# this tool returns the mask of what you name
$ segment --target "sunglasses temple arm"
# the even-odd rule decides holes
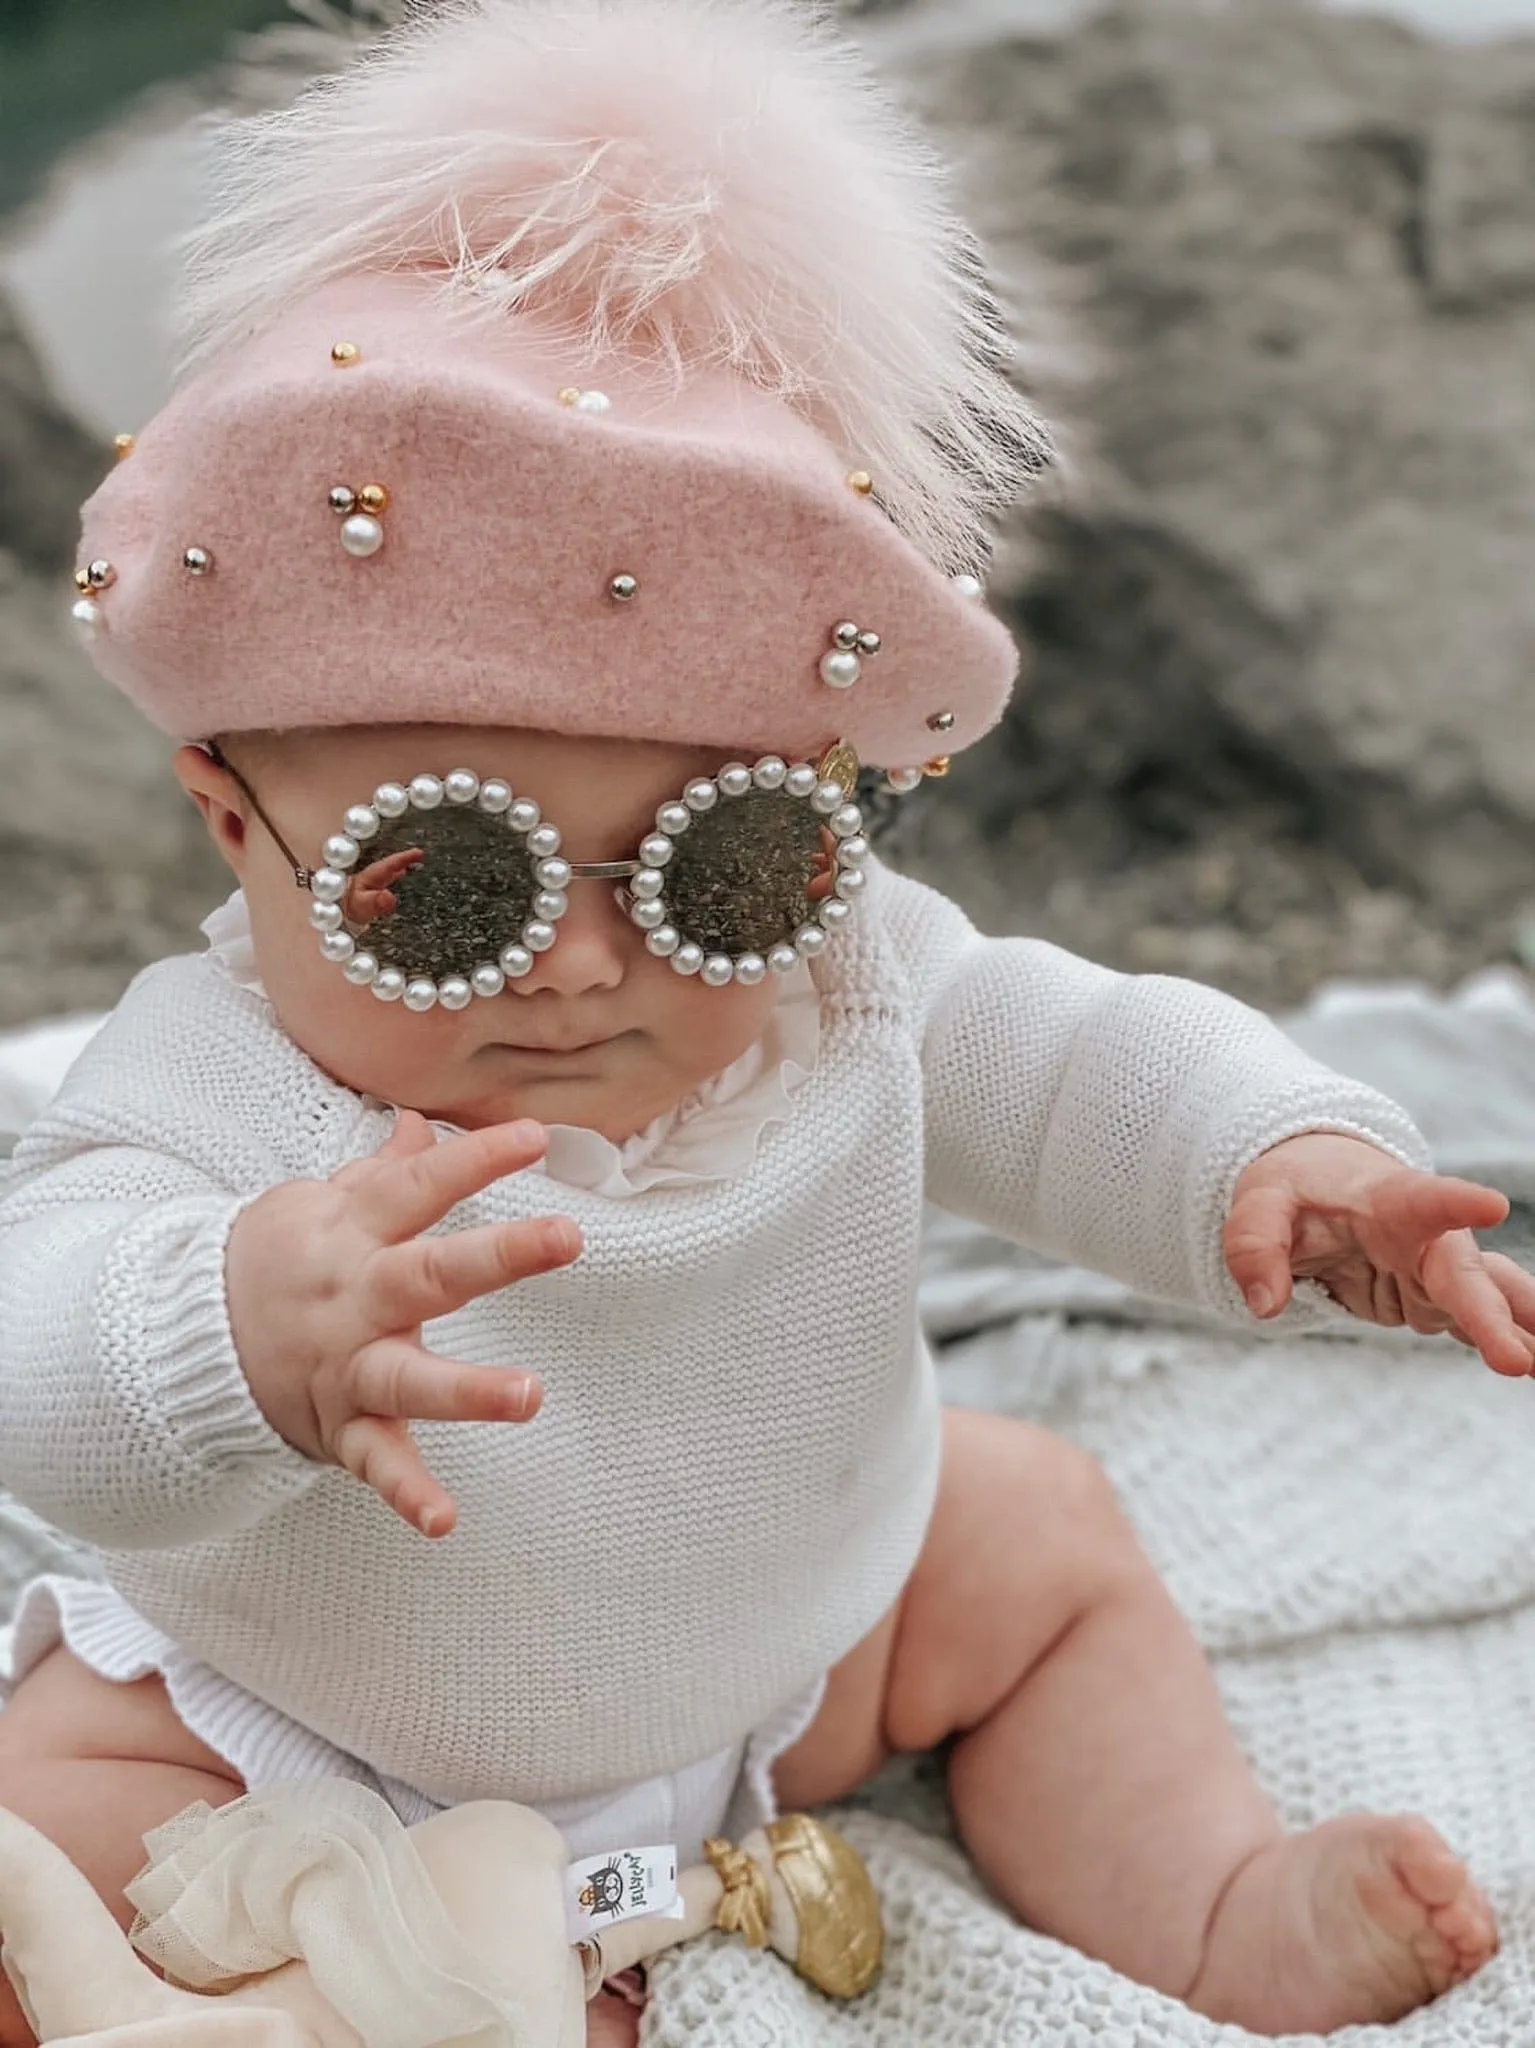
[[[297,886],[308,889],[313,871],[298,859],[245,777],[226,757],[215,741],[204,741],[203,749],[212,761],[230,775],[292,868]],[[571,874],[574,879],[629,880],[645,865],[637,859],[609,862],[571,863]]]
[[[296,885],[304,890],[310,886],[312,870],[298,859],[245,778],[224,755],[215,741],[203,742],[203,749],[212,761],[230,775],[247,800],[292,869]]]

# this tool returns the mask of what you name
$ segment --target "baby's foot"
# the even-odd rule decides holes
[[[1218,1907],[1189,2004],[1213,2018],[1234,2021],[1257,2033],[1326,2032],[1348,2024],[1393,2021],[1472,1975],[1497,1949],[1495,1916],[1461,1862],[1426,1821],[1356,1814],[1274,1842],[1241,1868]]]

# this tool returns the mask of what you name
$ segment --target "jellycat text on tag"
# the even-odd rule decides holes
[[[619,1922],[647,1916],[681,1917],[684,1909],[677,1888],[676,1850],[673,1844],[625,1849],[578,1859],[569,1865],[566,1876],[567,1927],[573,1944]]]

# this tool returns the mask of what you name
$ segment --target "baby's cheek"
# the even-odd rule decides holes
[[[463,1028],[461,1018],[445,1011],[424,1016],[405,1010],[403,1003],[382,1003],[366,989],[351,985],[336,965],[321,958],[315,943],[263,946],[258,940],[257,957],[262,979],[283,1028],[304,1053],[329,1074],[354,1090],[407,1106],[420,1107],[433,1093],[444,1062],[451,1062]]]
[[[724,988],[711,988],[694,977],[681,977],[666,969],[666,979],[673,985],[658,996],[650,1027],[652,1039],[679,1082],[679,1097],[733,1063],[761,1036],[779,999],[780,985],[775,976],[754,987],[731,983]]]

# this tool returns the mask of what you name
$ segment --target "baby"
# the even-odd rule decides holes
[[[941,204],[928,158],[841,46],[790,8],[687,0],[487,0],[447,7],[241,138],[194,276],[202,365],[88,506],[78,614],[101,666],[181,745],[175,766],[239,883],[204,953],[144,973],[19,1149],[0,1204],[0,1481],[100,1555],[104,1576],[29,1586],[8,1645],[0,1801],[62,1844],[119,1910],[146,1832],[187,1805],[306,1776],[361,1780],[408,1820],[486,1796],[537,1805],[582,1853],[673,1840],[687,1861],[726,1820],[844,1796],[891,1754],[949,1742],[955,1820],[979,1870],[1019,1917],[1215,2017],[1273,2034],[1396,2017],[1476,1970],[1496,1946],[1492,1913],[1450,1848],[1422,1820],[1355,1815],[1287,1835],[1225,1725],[1209,1669],[1087,1456],[1036,1427],[941,1411],[914,1304],[923,1198],[1158,1294],[1273,1318],[1302,1277],[1360,1317],[1458,1335],[1508,1375],[1535,1362],[1535,1282],[1474,1242],[1504,1199],[1434,1174],[1398,1109],[1306,1059],[1258,1015],[1191,984],[1123,978],[1035,942],[984,940],[945,899],[879,865],[856,804],[860,755],[910,788],[930,753],[971,743],[1002,712],[1014,658],[973,577],[985,512],[1040,457],[1040,434],[1004,381],[969,241]],[[592,2041],[632,2041],[635,2014],[608,1992],[590,2007]]]

